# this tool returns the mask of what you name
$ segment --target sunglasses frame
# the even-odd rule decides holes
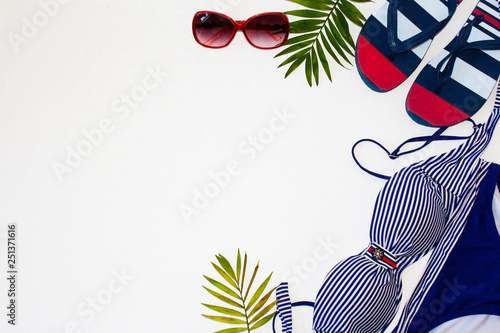
[[[257,14],[252,16],[246,20],[234,20],[230,17],[224,14],[218,12],[210,11],[199,11],[194,14],[192,25],[193,35],[195,39],[198,43],[204,47],[211,48],[223,48],[227,46],[231,43],[235,36],[238,31],[242,31],[245,37],[249,43],[254,47],[260,49],[272,49],[277,48],[283,45],[288,39],[290,30],[288,17],[284,14],[280,12],[268,12]],[[251,42],[246,32],[246,27],[249,21],[262,16],[266,16],[267,15],[275,15],[279,16],[285,20],[286,24],[286,32],[282,42],[275,46],[271,47],[262,47],[258,46]],[[203,44],[198,38],[196,32],[195,21],[199,14],[205,14],[218,15],[227,19],[232,23],[234,28],[231,36],[227,44],[220,46],[212,46]]]

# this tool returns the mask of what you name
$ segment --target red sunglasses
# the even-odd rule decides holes
[[[246,38],[251,45],[260,49],[269,49],[276,48],[284,44],[288,38],[289,30],[289,25],[288,18],[283,13],[273,12],[259,14],[251,17],[245,21],[235,21],[226,15],[215,12],[205,11],[200,11],[194,15],[192,27],[195,40],[202,46],[212,48],[221,48],[227,46],[233,39],[238,30],[242,30]]]

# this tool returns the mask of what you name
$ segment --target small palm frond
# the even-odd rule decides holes
[[[262,326],[271,320],[274,315],[271,311],[275,306],[277,301],[268,302],[276,287],[264,294],[266,288],[271,278],[272,272],[251,294],[250,292],[253,285],[259,268],[259,263],[254,269],[249,282],[245,283],[247,272],[247,253],[243,259],[243,264],[239,249],[237,255],[236,270],[225,257],[219,254],[216,257],[218,264],[211,262],[220,277],[226,282],[222,283],[205,275],[204,278],[216,289],[214,290],[203,286],[209,293],[224,303],[223,306],[206,304],[202,304],[211,310],[217,312],[217,315],[211,315],[201,314],[205,317],[220,322],[231,324],[233,327],[221,330],[214,333],[228,333],[249,332]]]
[[[340,66],[352,65],[351,59],[354,55],[355,44],[349,29],[348,20],[357,25],[362,27],[366,19],[360,11],[350,2],[359,3],[369,2],[372,0],[287,0],[305,6],[307,9],[287,11],[285,14],[302,18],[290,23],[290,33],[298,35],[289,39],[286,43],[288,47],[274,57],[289,55],[287,59],[278,66],[290,65],[284,77],[286,78],[305,61],[305,72],[308,83],[312,87],[313,76],[317,86],[319,82],[320,63],[330,82],[332,81],[331,72],[326,54],[330,55]]]

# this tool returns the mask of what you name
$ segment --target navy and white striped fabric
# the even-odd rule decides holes
[[[356,61],[358,70],[364,82],[372,89],[376,91],[388,91],[393,89],[409,77],[418,67],[425,55],[434,37],[445,25],[455,11],[457,0],[410,0],[400,1],[388,0],[368,18],[359,35],[356,48]]]
[[[472,136],[463,144],[451,151],[414,164],[398,172],[385,184],[377,199],[372,220],[369,245],[364,251],[341,262],[329,272],[318,294],[314,307],[313,330],[318,333],[377,333],[383,331],[395,316],[401,297],[401,274],[404,269],[434,249],[423,276],[405,308],[394,333],[405,333],[409,331],[424,299],[462,233],[477,195],[479,185],[485,176],[491,163],[479,158],[490,140],[495,127],[500,117],[500,91],[497,91],[495,106],[487,122],[476,127]],[[280,286],[281,293],[278,299],[278,314],[282,318],[283,332],[292,333],[291,307],[287,286]]]
[[[371,241],[366,250],[339,263],[328,274],[317,296],[314,308],[313,329],[319,333],[373,333],[380,332],[386,328],[394,317],[401,298],[401,273],[409,265],[421,258],[438,244],[426,273],[426,279],[422,280],[411,301],[405,309],[405,313],[396,332],[405,332],[425,292],[438,272],[440,266],[446,259],[446,254],[455,242],[467,218],[478,191],[478,185],[483,178],[490,163],[484,161],[479,157],[489,143],[494,128],[500,116],[500,97],[487,123],[476,126],[472,136],[463,144],[451,151],[414,164],[396,173],[385,185],[378,196],[373,215],[370,236]],[[278,304],[278,315],[287,319],[283,332],[291,333],[291,311],[290,300],[283,295]]]
[[[427,253],[438,243],[450,224],[464,223],[477,193],[477,185],[484,175],[485,163],[478,158],[488,144],[494,127],[499,117],[499,111],[496,107],[487,123],[477,127],[474,133],[464,144],[449,152],[412,165],[398,172],[388,181],[379,194],[376,203],[371,226],[371,242],[369,247],[364,251],[343,261],[333,268],[326,278],[318,294],[315,306],[313,327],[316,332],[370,333],[379,332],[386,328],[395,315],[401,296],[401,274],[404,269]]]
[[[288,286],[288,282],[282,282],[276,290],[276,297],[278,300],[277,305],[277,313],[280,318],[282,325],[282,333],[292,333],[292,307],[289,295]]]
[[[446,126],[458,123],[474,115],[485,103],[496,86],[497,80],[500,75],[500,18],[498,12],[498,4],[496,0],[480,0],[459,34],[422,69],[409,90],[406,102],[406,108],[409,115],[418,123],[429,126]]]
[[[413,323],[412,320],[418,311],[421,304],[426,295],[442,268],[464,229],[470,209],[477,193],[477,186],[486,174],[491,163],[485,161],[480,158],[477,168],[476,176],[467,190],[463,194],[461,198],[462,204],[457,207],[457,210],[447,227],[428,262],[426,270],[405,308],[397,326],[392,333],[399,333],[408,332]],[[500,111],[500,92],[497,92],[495,107],[492,115],[486,125],[479,130],[483,132],[489,137],[499,117]]]

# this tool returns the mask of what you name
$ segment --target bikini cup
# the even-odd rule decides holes
[[[377,332],[384,329],[395,315],[401,298],[401,272],[408,266],[415,262],[430,251],[438,240],[444,229],[448,218],[448,211],[452,208],[456,198],[427,174],[420,165],[416,164],[399,172],[386,183],[376,201],[370,232],[370,245],[362,252],[345,260],[333,268],[327,276],[316,298],[313,320],[316,332],[347,332],[356,333]]]
[[[401,274],[404,269],[419,259],[435,246],[448,222],[468,207],[462,207],[461,195],[474,195],[476,175],[480,168],[480,156],[490,140],[491,135],[500,115],[499,102],[486,123],[475,127],[474,132],[463,144],[451,151],[414,164],[398,172],[388,180],[378,195],[372,220],[369,246],[363,251],[342,261],[328,273],[319,291],[314,305],[313,328],[315,332],[328,333],[376,333],[386,328],[395,316],[401,297]],[[282,321],[282,332],[292,333],[291,304],[286,283],[279,286],[277,292],[277,313]],[[436,140],[452,140],[464,137],[449,137],[441,135],[444,129],[439,129],[433,136],[410,139],[406,142],[423,141],[425,146],[430,142]],[[402,145],[395,152],[387,154],[393,158],[407,153],[398,153]],[[370,172],[383,178],[387,177]]]

